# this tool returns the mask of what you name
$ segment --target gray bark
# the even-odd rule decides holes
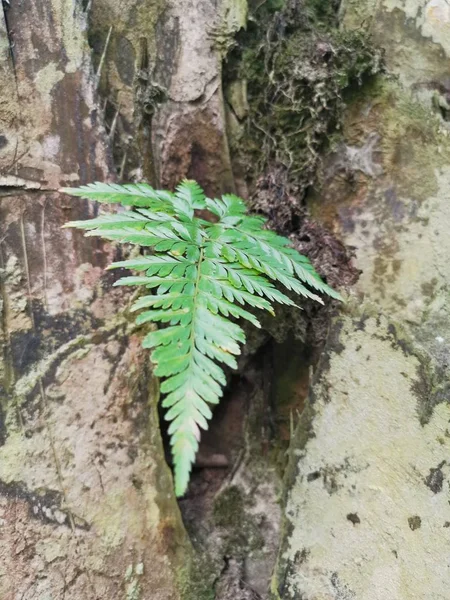
[[[269,597],[268,586],[277,551],[278,559],[271,585],[272,598],[391,600],[446,598],[449,515],[448,421],[448,258],[449,119],[450,111],[448,73],[450,14],[446,0],[346,0],[340,10],[343,29],[370,28],[374,45],[386,49],[386,72],[349,99],[340,147],[324,159],[321,191],[308,195],[309,212],[355,252],[361,277],[334,322],[294,439],[284,490],[268,451],[267,384],[245,355],[242,370],[247,381],[229,400],[231,418],[214,423],[205,444],[230,443],[230,475],[216,486],[209,470],[182,505],[204,559],[195,554],[182,524],[162,446],[156,409],[157,392],[146,354],[125,310],[129,297],[111,287],[111,275],[102,272],[117,250],[60,227],[68,220],[88,217],[96,209],[89,203],[63,197],[58,188],[96,180],[142,180],[172,188],[183,177],[195,178],[212,194],[246,187],[232,173],[239,161],[230,155],[226,124],[236,133],[246,116],[245,82],[233,81],[245,110],[226,114],[221,65],[236,32],[246,24],[247,4],[244,0],[124,0],[93,0],[86,15],[81,5],[64,0],[12,2],[0,20],[0,268],[2,360],[0,364],[0,596],[6,600],[120,598],[250,600]],[[275,360],[270,398],[280,416],[299,406],[310,376],[299,358],[305,347],[295,344],[296,357],[284,348]],[[281,541],[279,496],[286,499]],[[253,342],[259,348],[267,336]]]
[[[310,202],[312,213],[323,219],[356,253],[356,265],[362,272],[357,286],[351,291],[341,316],[336,319],[309,398],[309,406],[300,425],[292,459],[292,475],[286,509],[286,530],[274,587],[275,596],[287,599],[423,600],[447,598],[450,507],[448,502],[449,476],[448,460],[450,411],[448,373],[449,342],[448,287],[450,279],[449,262],[449,154],[447,110],[450,11],[447,2],[387,0],[379,3],[349,0],[342,7],[343,28],[357,28],[369,23],[376,44],[386,49],[386,75],[349,103],[344,126],[345,141],[324,167],[328,185]]]
[[[187,567],[190,548],[183,530],[163,455],[155,406],[157,391],[150,375],[148,358],[140,348],[140,340],[122,313],[128,297],[111,289],[112,280],[102,270],[113,258],[113,248],[60,227],[68,220],[90,216],[95,208],[86,202],[69,200],[57,191],[61,186],[115,178],[108,138],[104,130],[86,36],[87,19],[80,6],[67,1],[37,2],[13,2],[0,19],[0,202],[1,334],[3,353],[1,372],[0,463],[0,595],[3,600],[137,598],[179,598],[173,568],[179,548],[183,548],[183,564]]]

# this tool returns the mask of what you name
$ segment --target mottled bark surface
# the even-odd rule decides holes
[[[222,61],[233,41],[234,34],[246,25],[247,5],[246,0],[223,0],[216,2],[191,0],[186,2],[172,2],[159,32],[160,40],[172,40],[159,45],[167,51],[156,60],[155,73],[157,80],[167,91],[168,101],[156,112],[153,122],[153,138],[156,155],[155,160],[160,182],[171,188],[184,176],[200,180],[209,194],[235,190],[227,140],[222,85]],[[173,44],[173,38],[178,38],[178,45]]]
[[[188,568],[190,549],[182,527],[160,441],[155,404],[157,392],[150,376],[148,359],[140,349],[140,341],[121,312],[128,300],[121,292],[111,291],[112,276],[103,274],[103,268],[114,256],[111,248],[60,227],[68,220],[90,216],[95,208],[84,201],[69,200],[57,192],[59,186],[115,177],[96,93],[86,36],[86,18],[80,5],[66,1],[13,3],[0,18],[0,197],[1,338],[2,344],[0,438],[0,596],[2,600],[148,598],[177,599],[183,568],[173,569],[178,552],[183,549],[183,566]]]
[[[385,47],[387,75],[368,85],[349,103],[344,128],[345,141],[324,165],[326,186],[310,203],[313,213],[332,227],[345,242],[356,249],[356,266],[362,270],[360,280],[332,329],[327,350],[317,370],[307,413],[303,416],[292,458],[292,475],[286,510],[285,536],[273,589],[275,596],[285,599],[419,600],[448,598],[450,534],[449,479],[449,316],[448,312],[450,200],[448,93],[450,10],[445,0],[417,1],[385,0],[377,2],[347,0],[341,8],[344,28],[371,26],[375,43]]]
[[[360,279],[334,324],[292,447],[286,490],[279,490],[285,444],[293,418],[301,409],[316,349],[305,345],[312,312],[307,311],[294,347],[285,332],[297,328],[291,315],[250,341],[243,356],[240,380],[216,415],[205,441],[189,493],[181,504],[193,541],[205,557],[195,575],[193,552],[180,518],[162,448],[156,412],[157,392],[139,336],[125,313],[128,297],[111,286],[113,276],[102,271],[118,250],[60,227],[67,220],[88,217],[97,209],[85,201],[63,198],[57,188],[100,179],[146,180],[171,188],[183,177],[195,177],[211,195],[243,186],[234,176],[226,130],[239,144],[247,115],[246,81],[232,79],[223,98],[223,61],[236,33],[247,24],[247,3],[242,0],[95,0],[84,5],[60,0],[15,2],[0,17],[0,260],[2,360],[0,364],[0,597],[5,599],[252,600],[270,597],[267,588],[279,543],[280,497],[286,497],[285,520],[271,595],[282,600],[418,600],[446,598],[450,541],[449,477],[448,292],[449,283],[450,89],[448,77],[450,14],[446,0],[346,0],[339,10],[344,30],[370,28],[374,45],[386,49],[386,74],[366,82],[361,90],[345,85],[347,105],[342,140],[323,162],[322,190],[308,196],[309,210],[321,225],[304,223],[302,210],[292,222],[294,236],[331,275],[342,272],[336,252],[324,250],[340,246],[323,225],[355,250]],[[289,1],[276,26],[280,38],[296,32],[283,18],[290,12],[330,14],[330,4]],[[268,190],[269,206],[281,213],[287,195]],[[271,336],[286,344],[272,355],[267,350],[252,358]],[[211,457],[218,451],[227,471],[211,467]],[[327,60],[330,45],[320,46],[321,23],[318,60]],[[304,84],[314,91],[314,73],[309,72]],[[284,3],[268,2],[273,12]]]
[[[192,0],[176,1],[148,0],[141,2],[130,0],[120,4],[112,0],[99,0],[93,4],[90,16],[90,38],[95,51],[97,64],[101,64],[101,89],[106,102],[108,127],[113,128],[116,163],[122,167],[125,179],[144,177],[164,187],[172,188],[185,176],[201,181],[208,193],[234,190],[234,184],[227,139],[222,90],[222,61],[233,42],[233,35],[246,25],[247,5],[246,0]]]

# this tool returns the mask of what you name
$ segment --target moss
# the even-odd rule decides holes
[[[370,23],[379,5],[378,0],[367,0],[363,2],[360,0],[346,0],[343,4],[342,15],[346,28],[358,29],[365,24]]]
[[[266,5],[266,10],[271,13],[282,10],[284,8],[285,4],[285,0],[267,0]]]
[[[306,189],[314,183],[320,153],[328,139],[339,127],[343,106],[343,91],[351,86],[360,84],[365,76],[378,72],[381,67],[381,52],[375,50],[369,37],[362,31],[342,32],[337,28],[337,5],[323,0],[309,0],[305,3],[289,2],[282,10],[273,12],[273,6],[264,6],[253,15],[247,32],[240,37],[238,47],[229,58],[226,76],[229,86],[236,80],[247,81],[249,113],[246,122],[246,136],[234,142],[233,152],[237,152],[248,183],[252,186],[263,172],[262,188],[269,179],[277,186],[296,194],[299,203],[293,206],[292,214],[297,212]],[[260,202],[256,207],[270,214],[271,207],[263,207]]]
[[[216,499],[213,512],[215,524],[222,527],[238,527],[242,518],[245,507],[245,503],[243,495],[239,488],[236,486],[232,486],[227,489]]]
[[[181,600],[214,600],[215,596],[214,589],[214,583],[217,577],[217,573],[220,566],[208,556],[192,555],[185,557],[185,565],[175,571],[177,586],[180,593]]]
[[[213,517],[215,525],[223,529],[223,533],[224,545],[222,554],[237,557],[245,557],[249,552],[261,549],[264,545],[264,539],[259,529],[259,525],[254,515],[248,510],[250,507],[250,500],[246,497],[238,486],[230,486],[219,495],[215,500],[213,512]]]

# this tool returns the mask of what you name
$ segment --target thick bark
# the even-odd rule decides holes
[[[121,313],[127,297],[111,290],[111,278],[103,274],[103,267],[112,259],[113,249],[61,227],[68,219],[87,217],[95,208],[86,202],[69,200],[57,192],[59,186],[115,177],[97,100],[86,34],[86,18],[79,5],[64,1],[12,3],[0,20],[0,185],[2,338],[0,464],[0,597],[5,600],[40,598],[90,599],[133,598],[179,598],[173,569],[180,547],[184,549],[183,563],[187,568],[190,552],[173,494],[159,434],[155,404],[157,393],[149,371],[148,358],[140,349],[140,341]]]
[[[450,181],[447,109],[450,12],[445,0],[418,1],[386,0],[382,2],[347,0],[342,8],[343,27],[352,28],[370,24],[375,43],[386,49],[386,75],[367,87],[349,104],[344,126],[345,141],[325,166],[327,186],[310,202],[313,213],[328,223],[347,244],[354,247],[361,276],[343,311],[334,324],[326,352],[318,368],[307,411],[299,429],[292,461],[292,479],[286,509],[286,531],[273,592],[284,600],[297,598],[422,600],[447,598],[450,508],[448,502],[449,470],[448,465],[450,405],[448,377],[449,343],[449,187]]]
[[[246,117],[245,81],[232,81],[240,98],[226,116],[222,88],[222,62],[236,32],[245,25],[247,6],[245,0],[93,0],[88,19],[80,5],[61,0],[14,2],[0,21],[0,244],[2,340],[0,438],[0,596],[6,600],[45,598],[209,599],[232,600],[264,598],[278,544],[280,515],[276,491],[278,476],[269,456],[268,401],[281,413],[296,412],[308,382],[307,369],[294,357],[257,368],[246,362],[246,379],[207,434],[205,444],[232,444],[230,477],[224,481],[206,469],[205,478],[197,477],[182,507],[195,529],[196,541],[209,552],[197,582],[193,579],[191,546],[182,526],[162,448],[156,411],[157,392],[139,336],[122,312],[128,298],[111,287],[112,279],[102,271],[115,252],[111,247],[59,228],[66,220],[89,216],[96,209],[88,202],[69,200],[56,192],[60,186],[115,178],[117,170],[124,180],[144,179],[172,188],[183,177],[197,178],[210,194],[235,189],[225,122],[236,132]],[[311,212],[355,250],[361,278],[333,328],[292,448],[284,530],[272,592],[276,598],[444,599],[450,516],[446,495],[448,484],[448,319],[445,294],[450,278],[448,267],[449,105],[448,65],[450,17],[446,1],[347,0],[340,9],[344,28],[371,27],[375,44],[385,48],[388,76],[378,78],[350,100],[343,127],[345,142],[324,163],[323,190],[308,201]],[[88,23],[95,71],[86,40]],[[274,373],[280,379],[271,387],[266,380]],[[213,592],[214,568],[221,575]],[[283,403],[288,394],[301,397]],[[309,356],[303,344],[297,351]]]
[[[234,184],[226,132],[222,86],[222,61],[233,42],[233,35],[246,25],[247,0],[218,0],[214,2],[206,0],[147,0],[143,3],[130,0],[119,4],[113,0],[99,0],[93,3],[90,18],[90,37],[96,52],[96,62],[101,65],[101,87],[107,106],[111,107],[109,118],[110,125],[116,120],[113,132],[118,149],[116,159],[120,167],[123,161],[123,174],[126,179],[143,176],[164,187],[172,188],[184,177],[195,178],[211,193],[234,190]]]
[[[160,38],[171,39],[176,35],[179,40],[178,45],[166,45],[167,52],[156,61],[155,75],[167,90],[168,100],[156,113],[153,122],[153,134],[157,168],[160,181],[166,186],[172,187],[185,175],[200,181],[209,194],[234,191],[234,182],[227,139],[222,84],[222,61],[236,32],[246,24],[247,0],[222,0],[218,2],[200,1],[172,2],[167,18],[161,27]]]

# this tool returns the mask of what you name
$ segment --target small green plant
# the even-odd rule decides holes
[[[132,209],[100,216],[86,221],[69,222],[66,226],[87,230],[87,234],[151,249],[148,254],[111,264],[109,268],[123,268],[145,272],[145,276],[122,277],[115,285],[141,286],[154,291],[140,297],[132,306],[133,311],[142,311],[135,321],[139,324],[155,322],[167,325],[147,334],[142,346],[152,349],[151,357],[156,375],[164,379],[161,386],[172,445],[176,496],[185,494],[199,442],[201,428],[206,430],[212,414],[210,406],[219,402],[226,379],[221,363],[236,369],[236,358],[245,339],[244,331],[235,321],[241,317],[260,327],[257,317],[242,306],[266,310],[273,314],[272,302],[295,306],[293,300],[274,286],[273,282],[280,282],[284,287],[298,295],[322,302],[315,290],[335,298],[341,297],[321,280],[308,259],[291,247],[288,240],[265,228],[265,218],[247,214],[243,200],[229,193],[218,200],[207,198],[197,182],[184,180],[174,192],[155,190],[147,184],[125,185],[99,183],[61,190],[68,194],[107,203],[117,203]],[[211,220],[202,219],[196,211],[209,212]]]

